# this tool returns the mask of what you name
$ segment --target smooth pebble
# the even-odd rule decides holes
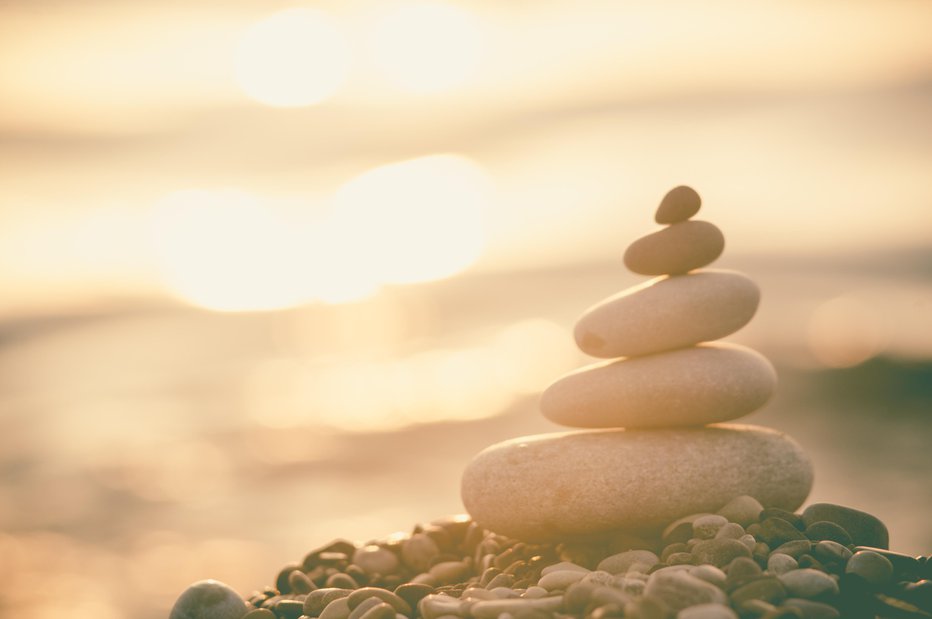
[[[843,528],[850,536],[854,545],[863,546],[869,546],[884,549],[889,549],[889,535],[886,526],[876,517],[865,512],[842,506],[826,503],[819,503],[808,506],[801,516],[806,527],[820,521],[826,521],[833,522]]]
[[[214,580],[204,580],[193,583],[177,598],[171,610],[169,619],[241,619],[247,612],[247,607],[243,598],[234,590],[224,583]]]
[[[824,594],[835,594],[839,593],[838,583],[829,575],[819,570],[807,568],[790,571],[778,576],[790,596],[805,598],[814,598]]]
[[[608,556],[598,564],[597,570],[605,571],[614,574],[623,574],[636,567],[645,572],[660,561],[659,557],[653,552],[646,550],[630,550],[624,552]]]
[[[566,589],[570,585],[581,580],[587,573],[574,570],[565,570],[547,573],[540,578],[537,585],[551,591],[557,589]]]
[[[625,251],[623,260],[628,269],[638,274],[651,275],[681,274],[710,264],[720,256],[724,248],[725,240],[721,230],[713,224],[703,221],[693,220],[676,223],[634,241]]]
[[[760,502],[753,497],[746,495],[740,495],[729,501],[715,513],[723,516],[729,521],[739,524],[745,528],[751,524],[759,521],[759,515],[764,509]]]
[[[805,619],[837,619],[841,616],[839,611],[831,605],[820,602],[799,598],[788,598],[782,604],[786,606],[800,609]]]
[[[716,604],[702,604],[689,607],[677,612],[676,619],[738,619],[738,615],[729,607],[722,604]]]
[[[651,575],[647,582],[644,592],[645,596],[658,599],[673,611],[678,611],[688,607],[706,603],[715,603],[724,604],[728,601],[725,593],[717,587],[684,571],[672,571],[658,570]]]
[[[695,519],[692,524],[694,537],[701,539],[709,539],[714,538],[720,529],[728,523],[728,520],[722,516],[712,514]]]
[[[892,579],[894,572],[893,566],[890,560],[878,553],[870,551],[858,551],[848,560],[844,572],[858,575],[870,584],[877,586],[885,584]]]
[[[776,373],[769,361],[757,352],[739,345],[720,343],[709,343],[659,354],[588,365],[564,376],[549,386],[541,395],[540,408],[545,417],[560,425],[583,428],[652,428],[711,424],[741,417],[764,405],[773,393],[776,385]]]
[[[683,185],[672,188],[663,198],[655,214],[655,221],[660,224],[670,224],[689,219],[699,211],[701,204],[701,198],[695,190],[688,186]]]
[[[799,446],[785,435],[771,429],[733,424],[699,428],[676,428],[645,431],[615,429],[548,434],[512,439],[485,449],[467,466],[462,479],[462,497],[467,510],[481,526],[501,534],[529,541],[559,540],[621,529],[658,528],[685,513],[706,512],[740,494],[752,494],[771,504],[797,508],[808,494],[812,481],[811,464]]]
[[[587,310],[577,322],[574,331],[577,344],[584,353],[600,358],[635,357],[685,347],[701,342],[717,340],[733,333],[748,323],[756,312],[760,298],[760,290],[752,280],[742,273],[726,270],[702,270],[690,274],[656,278],[627,289],[600,302]]]
[[[768,571],[778,576],[798,568],[798,561],[790,555],[778,552],[774,552],[768,557],[767,568]]]

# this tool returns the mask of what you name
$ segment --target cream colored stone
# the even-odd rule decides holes
[[[507,536],[530,541],[548,541],[579,537],[583,538],[618,529],[656,529],[685,514],[714,511],[733,497],[744,494],[757,497],[765,504],[795,511],[809,493],[812,481],[811,463],[796,443],[782,433],[760,427],[724,424],[705,428],[682,428],[655,430],[605,430],[558,433],[518,438],[494,445],[477,455],[466,469],[462,482],[462,496],[466,509],[480,525]]]
[[[578,346],[584,353],[601,358],[634,357],[690,346],[699,342],[712,341],[728,336],[746,325],[756,313],[760,297],[759,289],[753,281],[741,273],[723,270],[701,270],[689,274],[655,278],[611,297],[587,310],[576,324],[574,334]]]
[[[771,397],[776,385],[776,373],[769,361],[751,349],[735,345],[715,343],[649,356],[587,366],[565,376],[548,387],[541,396],[540,409],[546,417],[559,424],[573,427],[596,428],[624,427],[639,428],[700,425],[735,419],[760,408]]]

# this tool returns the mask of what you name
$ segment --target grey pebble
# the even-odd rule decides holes
[[[352,593],[352,589],[336,588],[320,588],[308,594],[304,601],[304,606],[303,610],[304,614],[310,617],[318,617],[326,607],[334,600],[347,597]]]
[[[796,559],[789,555],[783,553],[775,552],[769,556],[767,566],[768,571],[778,576],[785,573],[798,568],[798,563]]]
[[[790,596],[810,599],[824,595],[839,594],[839,584],[829,575],[824,572],[814,569],[797,569],[778,576]]]
[[[237,592],[227,585],[219,581],[213,580],[203,580],[192,584],[178,597],[171,610],[169,619],[241,619],[248,610],[245,601]]]
[[[734,605],[739,607],[745,602],[749,600],[762,600],[771,604],[778,604],[784,600],[787,596],[786,589],[776,577],[767,576],[763,576],[742,585],[730,592],[730,597]]]
[[[812,550],[815,556],[823,561],[830,562],[839,562],[843,563],[848,561],[853,554],[851,550],[837,542],[829,540],[822,540],[815,544]]]
[[[673,611],[678,611],[691,606],[707,603],[718,603],[723,604],[727,602],[727,597],[721,589],[701,579],[682,571],[658,570],[649,577],[645,588],[644,595],[661,601]]]
[[[693,534],[695,538],[704,539],[710,539],[714,538],[720,529],[728,523],[728,520],[723,516],[715,514],[703,516],[694,520],[692,524],[693,528]]]
[[[615,554],[607,557],[600,562],[596,569],[614,574],[625,573],[634,567],[640,567],[640,571],[645,571],[661,561],[659,557],[653,552],[646,550],[630,550],[624,552]]]
[[[676,619],[738,619],[738,615],[730,607],[720,604],[702,604],[686,608],[677,613]]]
[[[709,563],[718,567],[723,567],[727,565],[734,559],[738,557],[750,557],[751,553],[745,545],[738,540],[728,539],[713,539],[700,542],[693,547],[692,552],[693,561],[697,564]]]
[[[733,499],[716,512],[728,519],[728,521],[736,523],[744,527],[759,521],[759,515],[764,509],[760,502],[753,497],[746,495],[742,495]]]
[[[718,539],[736,539],[740,540],[746,533],[744,528],[740,524],[732,522],[728,522],[717,531],[714,537]]]
[[[892,580],[894,572],[893,566],[890,560],[878,553],[870,551],[860,551],[855,553],[848,561],[845,568],[846,573],[856,574],[869,583],[876,586],[882,585]]]

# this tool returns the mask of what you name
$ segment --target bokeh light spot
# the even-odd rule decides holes
[[[398,7],[380,19],[372,38],[374,59],[388,80],[402,90],[417,93],[428,93],[448,90],[465,82],[478,66],[481,55],[481,31],[477,20],[472,14],[454,5],[438,3],[412,3]]]
[[[334,19],[322,11],[306,8],[294,8],[279,12],[254,24],[244,35],[236,50],[234,68],[236,82],[248,96],[264,104],[279,107],[299,107],[318,103],[332,96],[346,79],[350,62],[349,49]]]

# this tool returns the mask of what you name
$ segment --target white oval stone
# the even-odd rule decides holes
[[[596,364],[584,367],[561,378],[548,387],[541,396],[540,409],[546,417],[561,425],[589,428],[638,428],[701,425],[736,419],[761,407],[771,397],[776,385],[776,372],[768,360],[751,349],[733,344],[713,343],[650,356]]]
[[[633,357],[690,346],[700,342],[717,340],[733,333],[748,323],[756,312],[760,297],[759,289],[753,281],[741,273],[723,270],[703,270],[684,275],[655,278],[609,298],[586,311],[576,324],[574,335],[581,350],[590,355],[602,358]]]
[[[678,428],[647,430],[605,430],[566,432],[518,438],[496,444],[479,453],[466,468],[462,481],[462,497],[466,509],[481,526],[506,536],[529,541],[544,541],[593,536],[618,529],[654,530],[685,514],[712,511],[742,493],[758,497],[764,504],[793,511],[800,506],[811,488],[812,471],[809,459],[792,439],[781,433],[766,428],[725,424],[703,428]]]

